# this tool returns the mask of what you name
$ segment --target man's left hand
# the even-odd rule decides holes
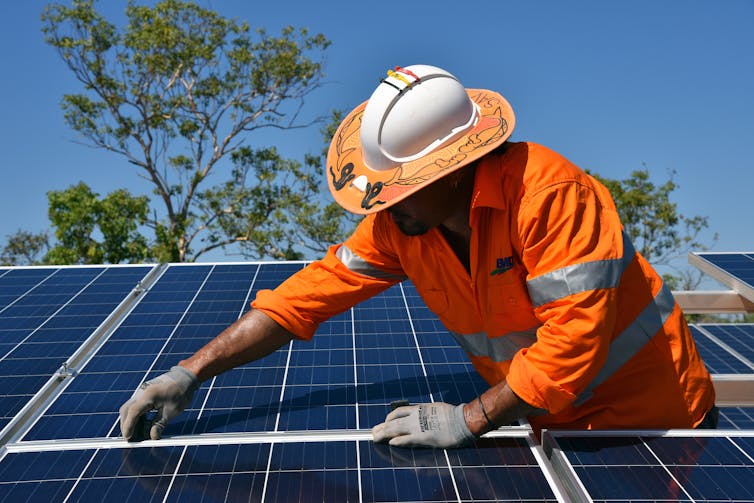
[[[389,441],[390,446],[403,447],[424,447],[447,448],[459,447],[469,443],[475,439],[474,435],[469,431],[464,417],[463,404],[457,406],[440,402],[400,407],[389,413],[384,423],[379,424],[372,429],[373,438],[375,442],[382,442]]]

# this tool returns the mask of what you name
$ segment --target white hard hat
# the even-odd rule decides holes
[[[350,112],[338,127],[328,151],[327,162],[328,185],[336,201],[346,209],[355,213],[366,214],[381,210],[405,198],[441,177],[478,159],[504,143],[513,131],[515,118],[511,105],[498,93],[484,89],[467,89],[449,72],[430,65],[414,65],[390,70],[369,99]]]
[[[438,148],[453,141],[474,127],[479,117],[478,109],[466,92],[462,84],[450,73],[437,67],[426,65],[413,65],[391,71],[370,97],[362,118],[360,139],[365,163],[369,168],[379,171],[393,168],[402,163],[417,159]]]

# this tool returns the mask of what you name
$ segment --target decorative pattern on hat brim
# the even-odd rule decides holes
[[[327,175],[329,188],[336,201],[347,210],[359,214],[374,213],[400,201],[437,179],[473,162],[501,145],[511,134],[515,125],[515,116],[509,103],[499,93],[481,89],[467,89],[468,96],[479,106],[480,119],[473,129],[455,141],[418,159],[403,163],[392,169],[381,171],[372,170],[364,164],[360,141],[360,125],[366,102],[355,108],[343,121],[336,132],[328,152],[327,161]]]

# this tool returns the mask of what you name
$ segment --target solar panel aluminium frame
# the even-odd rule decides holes
[[[754,430],[708,430],[686,429],[675,429],[672,430],[543,430],[542,435],[542,448],[565,492],[567,498],[571,501],[592,502],[593,499],[583,481],[575,471],[572,464],[558,442],[559,439],[572,437],[597,439],[602,438],[622,439],[629,440],[635,438],[713,438],[728,439],[733,437],[738,438],[754,438]],[[747,468],[754,470],[754,459],[744,453],[750,463]],[[666,470],[669,466],[658,460],[659,464]]]

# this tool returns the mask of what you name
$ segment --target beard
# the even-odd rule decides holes
[[[404,235],[411,236],[419,236],[427,233],[431,228],[423,222],[412,219],[404,215],[393,212],[390,212],[394,222],[399,229]]]

